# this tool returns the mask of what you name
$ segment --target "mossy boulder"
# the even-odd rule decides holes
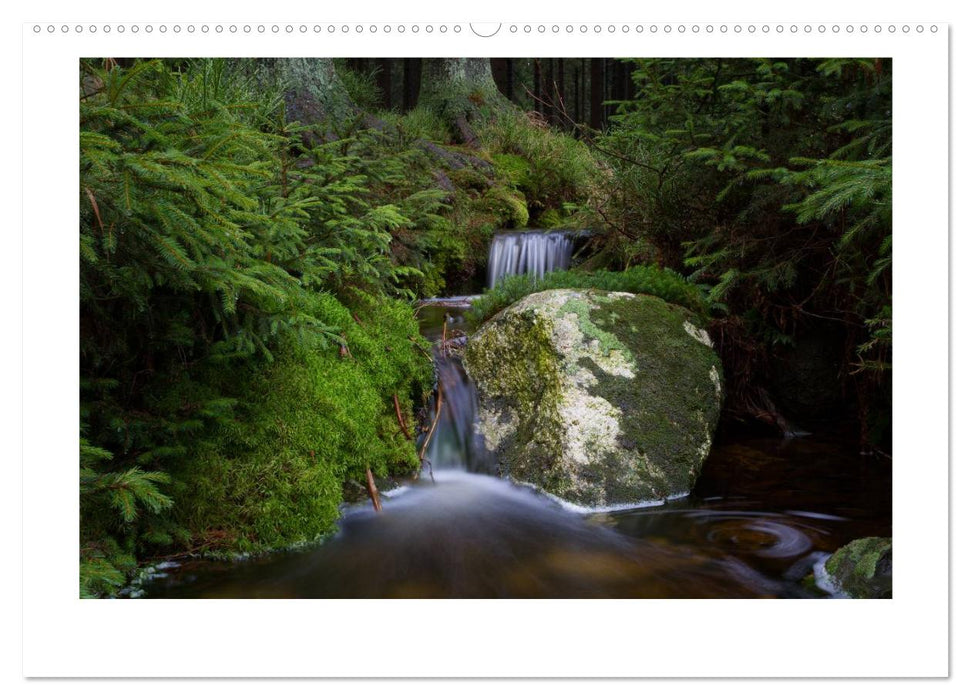
[[[832,582],[841,591],[854,598],[892,598],[892,539],[883,537],[870,537],[852,541],[835,552],[825,563],[825,570]]]
[[[480,393],[480,413],[476,428],[495,457],[502,474],[533,485],[568,502],[587,507],[608,507],[666,498],[690,491],[708,454],[721,407],[723,382],[721,364],[706,333],[693,313],[652,296],[593,290],[555,289],[529,295],[495,316],[471,337],[463,360]]]

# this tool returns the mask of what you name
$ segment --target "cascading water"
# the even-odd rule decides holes
[[[488,269],[488,287],[492,288],[504,277],[514,275],[531,274],[540,278],[549,272],[568,268],[571,260],[575,233],[570,231],[524,231],[499,233],[495,236],[491,245]]]
[[[430,408],[430,423],[436,427],[426,438],[425,465],[433,475],[437,469],[457,469],[469,472],[495,473],[495,466],[486,461],[481,436],[476,433],[474,427],[477,416],[477,395],[459,360],[452,356],[449,345],[440,343],[435,358],[438,392],[441,396],[441,416],[435,420],[439,407],[436,401]],[[510,231],[496,234],[491,245],[487,274],[489,289],[506,276],[528,273],[540,278],[549,272],[570,267],[575,231]],[[460,342],[464,339],[464,322],[462,314],[471,304],[470,296],[427,300],[426,317],[431,322],[426,324],[426,338],[438,341],[449,335]],[[432,320],[434,308],[442,309],[441,320]]]
[[[437,380],[436,395],[430,406],[429,423],[435,427],[425,438],[428,442],[427,450],[423,450],[426,466],[432,475],[447,470],[495,473],[486,459],[482,437],[474,429],[478,408],[476,390],[455,353],[455,347],[465,341],[463,312],[469,308],[469,301],[466,297],[433,301],[443,306],[429,306],[424,310],[426,318],[435,319],[426,325],[425,335],[431,340],[441,341],[444,335],[448,340],[436,347],[435,362]]]

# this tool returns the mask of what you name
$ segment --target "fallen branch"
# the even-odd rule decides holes
[[[440,418],[443,401],[443,388],[440,380],[439,382],[436,401],[435,414],[432,424],[422,446],[419,456],[419,464],[423,467],[425,463],[425,455],[429,444],[435,432]],[[431,469],[431,465],[429,462],[429,473],[434,481],[434,476]]]
[[[366,471],[367,483],[367,490],[375,511],[381,513],[382,507],[380,499],[380,495],[376,487],[371,470],[367,467]]]
[[[413,440],[405,424],[398,399],[397,394],[393,394],[393,401],[398,423],[403,435],[409,441]]]

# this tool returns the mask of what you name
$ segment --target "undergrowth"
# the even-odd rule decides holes
[[[620,272],[605,270],[586,271],[582,270],[567,270],[548,273],[541,278],[525,275],[507,277],[474,301],[467,318],[477,326],[529,294],[552,289],[568,288],[626,292],[652,295],[694,311],[703,317],[707,317],[709,309],[704,291],[675,271],[655,265],[647,266],[636,266]]]

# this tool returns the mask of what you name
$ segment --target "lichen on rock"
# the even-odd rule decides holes
[[[577,505],[599,507],[658,500],[690,490],[710,449],[722,399],[720,363],[706,334],[689,311],[651,296],[593,290],[554,289],[527,296],[486,323],[469,341],[464,364],[480,393],[480,416],[476,427],[497,459],[502,473]]]

